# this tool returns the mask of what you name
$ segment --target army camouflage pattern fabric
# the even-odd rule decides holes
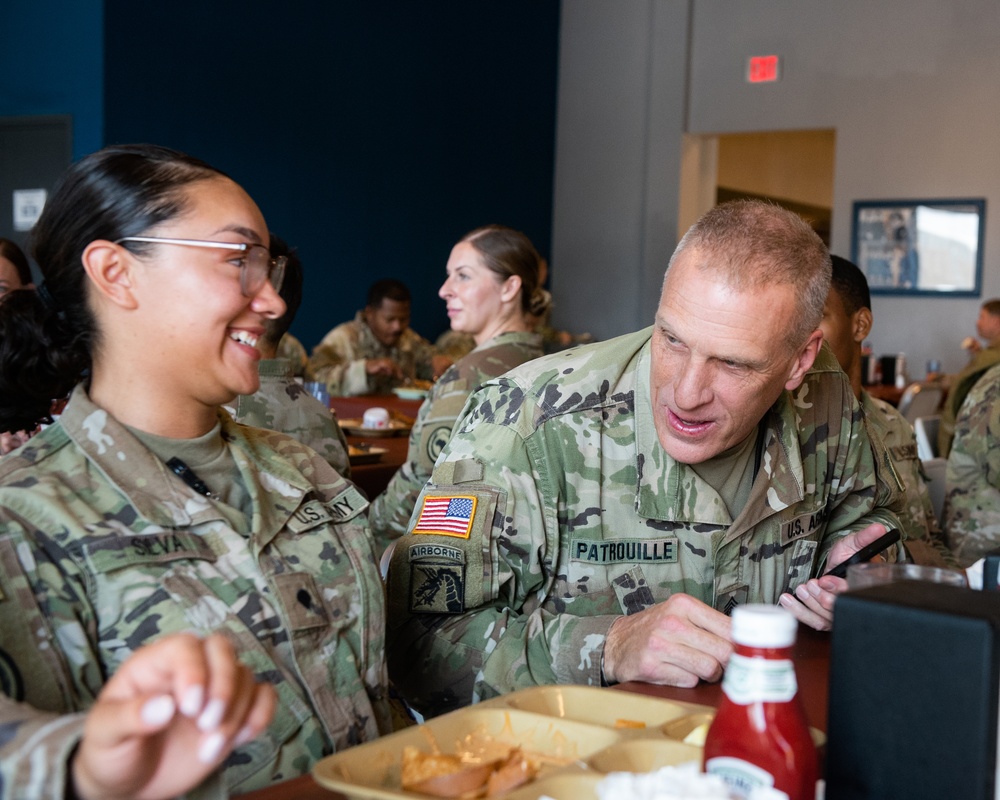
[[[275,357],[287,360],[292,365],[292,376],[301,377],[307,380],[312,380],[308,367],[309,363],[308,353],[305,347],[296,337],[289,333],[285,333],[279,341]]]
[[[861,390],[861,405],[868,421],[871,436],[880,440],[892,461],[904,489],[903,504],[896,512],[901,524],[900,533],[915,564],[953,568],[957,566],[954,557],[945,545],[921,467],[914,429],[894,406]]]
[[[435,384],[420,408],[410,435],[406,461],[394,475],[386,489],[373,501],[369,514],[370,525],[378,548],[382,550],[405,533],[419,493],[431,476],[434,464],[451,435],[452,429],[470,393],[485,380],[502,375],[512,368],[542,355],[542,340],[539,334],[522,332],[502,333],[484,343],[449,368]]]
[[[232,406],[225,406],[237,422],[284,433],[315,450],[344,477],[350,477],[350,467],[347,441],[331,410],[313,397],[292,377],[292,365],[285,359],[268,359],[259,361],[260,388],[255,394],[237,396]]]
[[[342,324],[331,330],[313,350],[309,366],[315,380],[325,381],[330,394],[336,396],[350,396],[362,394],[388,394],[403,381],[389,376],[367,375],[364,361],[369,359],[390,358],[399,366],[406,377],[433,381],[432,359],[438,352],[431,344],[408,327],[394,347],[388,347],[378,340],[364,319],[363,312],[358,311],[354,320]]]
[[[959,562],[964,568],[1000,546],[1000,364],[987,371],[968,394],[956,421],[955,435],[946,470],[946,489],[944,505],[944,519],[947,541]]]
[[[0,741],[0,782],[30,797],[64,797],[65,762],[38,759],[41,751],[65,758],[80,735],[80,713],[92,705],[105,680],[135,649],[163,634],[184,631],[224,634],[259,680],[274,684],[279,699],[274,721],[259,738],[235,750],[224,764],[222,778],[229,793],[243,792],[306,773],[320,757],[389,731],[384,654],[384,598],[361,494],[314,452],[283,434],[237,425],[220,409],[221,431],[252,501],[252,534],[243,537],[232,528],[219,504],[191,489],[77,387],[60,419],[0,463],[0,681],[6,694],[30,707],[31,714],[7,715],[9,703],[1,704],[6,735]],[[71,714],[56,725],[45,713]]]
[[[938,452],[941,457],[948,458],[956,428],[956,421],[961,408],[967,396],[986,371],[1000,362],[1000,346],[991,343],[976,354],[967,366],[952,379],[950,388],[941,410],[938,434]]]
[[[417,507],[436,498],[457,498],[456,511],[474,504],[466,535],[418,534],[419,516],[395,549],[389,576],[389,659],[391,679],[420,712],[435,714],[526,686],[544,684],[600,684],[604,639],[613,621],[683,591],[725,613],[746,602],[776,603],[779,595],[822,573],[831,547],[840,537],[873,523],[899,526],[890,508],[902,490],[884,451],[870,442],[861,411],[847,379],[826,347],[795,393],[784,393],[764,418],[761,465],[744,509],[734,521],[719,497],[689,466],[671,460],[657,440],[650,398],[650,334],[649,330],[537,359],[483,385],[470,399]]]

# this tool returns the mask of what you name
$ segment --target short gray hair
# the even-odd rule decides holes
[[[732,288],[743,291],[770,285],[785,284],[794,288],[800,313],[789,327],[789,350],[796,350],[820,324],[831,281],[831,258],[827,247],[815,232],[799,215],[773,204],[757,200],[737,200],[716,206],[705,214],[691,227],[678,244],[666,271],[685,250],[697,250],[703,258],[697,268],[720,273]]]

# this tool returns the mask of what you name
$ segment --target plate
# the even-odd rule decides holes
[[[401,399],[410,400],[417,400],[425,398],[428,393],[427,389],[412,387],[397,387],[392,390],[395,395]]]
[[[385,448],[371,447],[359,447],[355,445],[348,445],[349,463],[353,466],[358,466],[368,464],[375,463],[381,460],[383,455],[389,451]]]
[[[394,418],[391,418],[387,427],[380,429],[365,428],[362,423],[362,419],[357,418],[339,420],[340,426],[346,434],[350,435],[366,437],[389,437],[408,434],[413,424],[406,424]]]
[[[595,785],[606,772],[624,769],[640,771],[701,760],[702,748],[685,744],[664,732],[667,725],[674,721],[715,711],[712,707],[629,694],[612,689],[577,686],[543,686],[522,690],[432,719],[422,725],[411,727],[327,757],[313,767],[315,781],[352,799],[407,800],[428,796],[403,790],[400,781],[403,748],[410,746],[426,753],[458,754],[471,765],[505,757],[512,748],[521,747],[528,759],[539,764],[539,772],[530,783],[498,796],[519,800],[546,794],[558,800],[596,800]]]

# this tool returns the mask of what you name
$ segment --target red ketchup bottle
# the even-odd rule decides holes
[[[757,786],[772,787],[785,793],[792,800],[814,800],[818,770],[817,755],[798,695],[796,678],[791,653],[797,630],[797,620],[789,612],[777,606],[748,605],[735,608],[732,617],[732,633],[735,649],[724,674],[722,701],[707,734],[704,750],[705,772],[717,774],[727,782],[736,797],[744,798]]]

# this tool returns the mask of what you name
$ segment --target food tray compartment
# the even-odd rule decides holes
[[[591,768],[603,774],[618,771],[642,773],[653,771],[669,765],[674,766],[692,761],[700,763],[702,756],[702,747],[692,746],[674,740],[662,739],[637,739],[617,743],[594,754],[587,762]]]
[[[473,706],[431,720],[425,724],[394,733],[375,741],[346,750],[322,760],[313,769],[314,776],[320,784],[355,798],[410,798],[424,796],[402,790],[400,783],[400,767],[404,748],[409,745],[427,753],[438,752],[460,754],[469,764],[482,763],[504,756],[514,747],[520,746],[530,758],[541,762],[540,776],[575,765],[580,769],[584,760],[618,741],[621,735],[613,729],[512,709]]]
[[[659,728],[673,720],[691,715],[693,708],[715,711],[709,707],[695,706],[632,693],[593,687],[552,685],[529,688],[496,698],[479,705],[499,706],[527,711],[633,732]]]

